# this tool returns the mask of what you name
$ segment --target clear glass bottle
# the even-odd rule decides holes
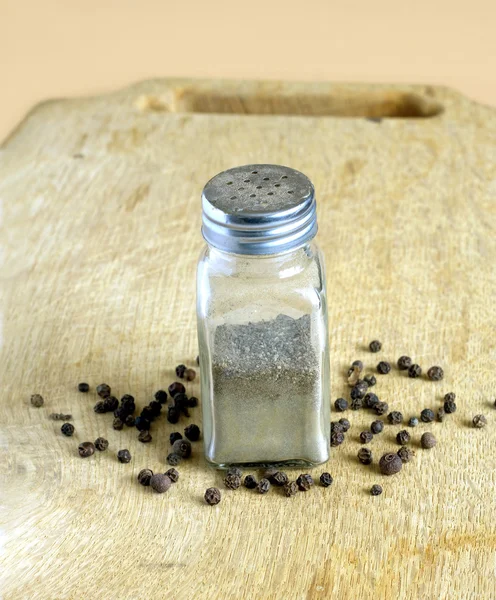
[[[330,411],[328,337],[324,265],[322,256],[313,239],[317,230],[314,188],[306,176],[296,170],[274,165],[247,165],[220,173],[207,183],[202,194],[203,220],[202,232],[207,244],[199,260],[197,282],[197,309],[205,456],[217,468],[238,465],[311,465],[325,462],[329,455]]]

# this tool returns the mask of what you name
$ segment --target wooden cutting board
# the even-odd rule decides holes
[[[0,596],[4,599],[185,598],[495,599],[496,509],[496,391],[494,369],[496,357],[496,110],[473,103],[452,90],[433,87],[154,80],[105,96],[47,102],[35,108],[3,145],[0,156],[0,196],[3,201],[2,334],[0,429]],[[320,232],[317,238],[326,256],[333,386],[332,400],[347,392],[343,375],[352,359],[362,359],[368,368],[408,353],[425,369],[437,363],[446,369],[443,382],[409,379],[394,368],[389,376],[378,376],[377,394],[408,418],[426,407],[438,408],[445,392],[457,392],[458,411],[443,422],[411,429],[416,458],[392,479],[380,475],[376,465],[381,453],[396,447],[394,426],[387,426],[371,445],[376,462],[368,469],[357,462],[358,435],[375,417],[365,411],[348,413],[353,427],[326,466],[312,470],[317,480],[323,469],[333,474],[334,484],[287,499],[275,488],[266,497],[247,490],[224,491],[221,474],[207,468],[198,443],[192,460],[181,463],[179,482],[164,496],[138,485],[136,475],[143,467],[164,472],[169,432],[178,429],[162,419],[152,426],[153,443],[139,444],[135,430],[113,431],[110,416],[94,414],[95,385],[107,381],[118,396],[131,392],[141,408],[173,380],[176,363],[193,364],[197,353],[195,313],[195,267],[201,247],[200,191],[209,177],[231,166],[257,162],[280,163],[301,170],[314,181],[318,196]],[[77,455],[77,444],[101,435],[110,439],[109,450],[84,460]],[[71,411],[77,432],[65,439],[48,413]],[[213,509],[202,502],[204,490],[214,484],[223,490],[223,501]],[[418,447],[422,431],[433,430],[439,443],[431,452]],[[489,426],[478,431],[469,425],[474,414],[485,413]],[[127,447],[134,456],[131,465],[117,463],[116,451]],[[39,410],[28,403],[31,393],[41,393],[47,402]],[[384,343],[381,354],[370,354],[366,345],[376,337]],[[75,390],[78,382],[88,381],[93,389],[87,396]],[[367,492],[375,482],[384,487],[383,496],[371,497]],[[187,386],[190,394],[200,394],[197,380]],[[199,407],[189,422],[202,421]]]

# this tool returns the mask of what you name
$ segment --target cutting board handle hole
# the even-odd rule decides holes
[[[205,89],[186,88],[172,90],[164,97],[144,95],[138,98],[136,104],[140,110],[154,112],[216,114],[249,115],[278,115],[315,117],[326,116],[379,119],[384,118],[410,118],[414,119],[435,117],[443,112],[443,106],[431,97],[417,93],[395,90],[385,91],[352,92],[334,94],[321,94],[255,93],[250,94],[221,92]]]

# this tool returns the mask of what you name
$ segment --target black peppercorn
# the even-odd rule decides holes
[[[397,473],[401,471],[403,463],[400,457],[396,454],[391,453],[387,453],[381,457],[379,463],[379,467],[382,474],[387,475],[392,475]]]
[[[270,480],[274,485],[281,487],[285,485],[289,480],[288,476],[285,472],[277,471]]]
[[[123,407],[119,407],[118,409],[114,411],[114,417],[118,419],[124,423],[126,419],[129,415],[129,412],[125,409]]]
[[[165,475],[168,476],[172,483],[176,483],[178,481],[179,477],[179,473],[175,468],[171,468],[165,472]]]
[[[156,418],[161,415],[162,406],[159,401],[153,400],[155,401],[151,401],[148,407],[152,414],[154,418]]]
[[[346,411],[348,408],[348,402],[346,399],[342,398],[338,398],[335,402],[334,404],[336,411],[341,412]]]
[[[373,374],[369,374],[364,377],[364,380],[367,384],[369,388],[375,386],[376,384],[376,378]]]
[[[363,399],[361,398],[355,398],[351,400],[350,407],[353,410],[358,410],[362,408],[363,404]]]
[[[310,474],[300,474],[297,479],[296,482],[300,491],[308,491],[313,485],[314,484],[313,479]]]
[[[207,489],[204,495],[205,502],[209,505],[212,506],[216,505],[220,502],[221,498],[221,493],[218,488],[213,487]]]
[[[412,363],[412,359],[408,356],[402,356],[398,359],[397,364],[399,370],[407,370],[411,367]]]
[[[176,394],[180,393],[185,394],[186,390],[183,384],[179,382],[173,382],[168,388],[169,393],[173,399]]]
[[[384,427],[384,422],[380,420],[376,420],[371,423],[371,430],[373,434],[378,434],[382,432]]]
[[[295,481],[291,481],[286,483],[283,488],[284,493],[286,497],[290,497],[295,496],[298,492],[298,486],[296,482]]]
[[[115,417],[113,421],[113,429],[116,430],[122,430],[124,425],[123,421],[120,418],[116,417]]]
[[[144,422],[151,423],[155,418],[151,410],[147,405],[146,407],[145,407],[141,410],[140,417],[138,417],[144,421]]]
[[[372,463],[373,457],[371,450],[368,448],[363,447],[359,450],[357,455],[360,462],[365,465],[369,465]]]
[[[409,432],[406,430],[402,430],[396,434],[396,439],[399,445],[403,446],[409,443],[411,438]]]
[[[382,346],[381,342],[377,340],[373,340],[369,345],[369,348],[371,352],[376,353],[380,351],[382,347]]]
[[[434,413],[431,409],[427,408],[427,409],[422,410],[420,416],[421,421],[427,423],[434,421],[435,417]]]
[[[358,366],[351,366],[347,373],[347,382],[350,387],[352,387],[360,380],[360,376],[361,370]]]
[[[147,430],[141,430],[138,436],[138,440],[143,443],[148,443],[152,441],[152,437],[149,431]]]
[[[153,476],[153,471],[149,469],[145,468],[140,471],[137,478],[139,483],[144,486],[149,486],[150,484],[151,477]]]
[[[125,420],[125,425],[129,427],[134,427],[136,421],[134,416],[132,415],[128,415]]]
[[[135,403],[135,399],[132,395],[128,394],[124,394],[121,398],[121,405],[125,405],[127,406],[132,405]]]
[[[110,395],[111,396],[106,397],[103,402],[104,403],[105,411],[108,412],[112,412],[118,408],[119,404],[119,403],[118,399],[114,396]]]
[[[181,364],[177,366],[175,370],[176,376],[180,378],[181,380],[184,376],[185,372],[187,368],[186,365],[182,364]]]
[[[422,371],[421,367],[417,364],[412,364],[408,369],[408,376],[411,378],[417,378],[421,376]]]
[[[330,445],[334,447],[341,445],[344,441],[344,433],[340,432],[333,432],[331,435],[330,441]]]
[[[444,375],[443,369],[441,367],[437,366],[431,366],[427,372],[427,374],[428,378],[432,381],[439,381],[443,379]]]
[[[191,443],[187,440],[182,439],[175,441],[172,447],[172,452],[179,455],[182,458],[189,458],[192,450]]]
[[[187,381],[189,382],[193,381],[196,377],[196,372],[194,369],[190,368],[186,369],[184,376]]]
[[[418,426],[419,420],[418,422],[418,418],[414,417],[411,417],[408,423],[410,427],[414,427]]]
[[[131,455],[128,449],[123,449],[118,451],[117,456],[119,462],[124,463],[129,463],[131,460]]]
[[[241,478],[237,475],[233,474],[229,474],[225,476],[224,482],[225,486],[230,489],[235,490],[239,488],[241,484]]]
[[[402,446],[398,451],[398,455],[404,464],[405,463],[410,462],[414,455],[414,451],[409,448],[406,446]]]
[[[262,478],[259,482],[257,486],[258,492],[262,494],[267,494],[270,489],[270,485],[271,485],[268,479]]]
[[[377,496],[382,494],[383,490],[383,489],[380,485],[376,484],[375,484],[371,487],[370,492],[370,494],[373,496]]]
[[[198,404],[198,398],[193,396],[187,400],[187,406],[191,408],[193,408],[197,406]]]
[[[102,414],[107,412],[107,411],[104,400],[99,400],[94,406],[94,412],[98,414]]]
[[[169,406],[168,408],[167,419],[169,423],[175,424],[179,421],[180,415],[180,411],[177,407],[173,406]]]
[[[163,405],[164,404],[167,402],[167,396],[168,398],[167,392],[166,392],[163,390],[159,390],[154,394],[155,399]]]
[[[446,414],[446,411],[443,409],[445,408],[439,408],[436,413],[436,417],[438,422],[443,422]]]
[[[330,431],[331,435],[334,433],[344,433],[345,429],[342,423],[334,421],[332,421],[330,425]]]
[[[170,444],[173,445],[175,441],[183,439],[182,435],[178,432],[174,432],[169,435]]]
[[[248,475],[244,478],[243,485],[248,489],[254,489],[256,488],[258,484],[255,477],[252,475]]]
[[[107,384],[103,383],[99,385],[98,385],[96,389],[97,394],[102,398],[104,399],[111,395],[111,388]]]
[[[267,479],[270,481],[273,476],[274,476],[277,471],[278,473],[278,469],[276,468],[271,467],[266,469],[265,470],[262,475],[262,478]]]
[[[360,434],[360,441],[362,444],[366,444],[371,442],[373,438],[373,434],[369,431],[362,431]]]
[[[94,454],[95,450],[95,445],[91,442],[82,442],[78,447],[78,451],[80,456],[83,457],[88,457]]]
[[[177,454],[172,452],[168,455],[166,459],[168,463],[172,466],[176,466],[181,462],[182,458]]]
[[[436,445],[437,441],[435,437],[432,433],[428,432],[426,432],[422,435],[421,440],[421,444],[422,448],[426,449],[430,449],[434,447]]]
[[[104,451],[108,448],[109,444],[109,443],[105,438],[101,437],[100,437],[96,439],[94,443],[95,447],[98,451]]]
[[[320,476],[320,482],[322,486],[327,488],[328,487],[332,484],[333,480],[332,476],[327,472],[323,472]]]
[[[384,375],[389,373],[391,369],[391,365],[387,362],[386,361],[382,361],[378,363],[377,368],[378,373]]]
[[[340,418],[342,419],[339,419],[339,423],[340,423],[342,427],[343,433],[345,433],[350,429],[351,425],[348,419],[344,418]]]
[[[135,426],[138,430],[139,431],[147,431],[149,430],[151,426],[151,422],[143,416],[137,416],[135,420]]]
[[[359,360],[356,360],[352,362],[352,363],[348,373],[350,375],[352,371],[356,368],[360,373],[363,369],[363,362]]]
[[[166,475],[161,473],[153,474],[150,480],[150,486],[155,492],[160,493],[164,493],[169,490],[172,484],[170,478]]]
[[[368,386],[366,382],[362,380],[358,382],[357,382],[353,388],[352,388],[350,393],[351,399],[362,398],[364,397],[367,392],[368,388]]]
[[[226,471],[226,475],[235,475],[241,478],[243,473],[241,469],[238,467],[231,467]]]
[[[373,409],[377,415],[381,416],[385,414],[388,410],[389,408],[387,403],[385,402],[381,402],[381,401],[374,405]]]
[[[379,399],[377,395],[369,392],[364,397],[364,406],[367,408],[374,408],[374,407],[379,401]]]
[[[446,394],[445,393],[444,399],[445,403],[447,401],[455,401],[456,397],[456,395],[454,392],[450,392]]]
[[[391,424],[396,425],[401,424],[403,421],[403,416],[401,412],[397,411],[391,411],[387,416],[388,420]]]
[[[474,416],[472,422],[475,428],[482,428],[486,426],[487,424],[487,420],[484,415],[480,414]]]
[[[455,401],[453,400],[446,400],[444,403],[444,410],[447,414],[451,414],[455,412],[457,407]]]
[[[84,382],[78,384],[78,391],[84,393],[90,392],[89,391],[90,387],[89,387],[88,383],[84,383]]]
[[[200,437],[200,428],[195,424],[189,424],[184,430],[185,436],[191,441],[198,441]]]
[[[61,431],[63,435],[70,437],[72,436],[75,430],[74,426],[70,423],[64,423],[61,427]]]

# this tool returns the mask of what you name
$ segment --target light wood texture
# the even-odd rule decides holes
[[[495,597],[494,563],[496,550],[495,471],[496,411],[494,407],[496,216],[496,113],[445,88],[311,84],[240,84],[159,80],[146,82],[107,96],[45,103],[35,108],[7,141],[0,153],[0,194],[4,208],[2,300],[3,332],[0,371],[0,595],[3,599],[36,598],[190,598],[489,599]],[[139,444],[134,430],[112,431],[110,415],[94,415],[95,394],[78,394],[77,382],[109,383],[118,395],[132,393],[141,407],[174,379],[173,368],[178,362],[192,363],[197,353],[195,313],[195,265],[201,247],[199,194],[204,183],[221,169],[252,162],[278,162],[306,172],[317,188],[320,230],[318,237],[327,261],[333,399],[346,392],[343,373],[350,362],[360,357],[370,369],[382,358],[393,361],[406,352],[425,368],[440,363],[447,374],[441,383],[407,379],[395,369],[389,376],[378,376],[377,394],[408,416],[439,405],[445,392],[456,391],[459,410],[444,422],[412,429],[416,457],[398,476],[387,478],[357,462],[358,435],[374,418],[366,411],[348,413],[353,429],[328,464],[311,472],[331,471],[335,484],[287,500],[276,489],[264,497],[243,489],[235,492],[222,489],[222,475],[206,467],[197,443],[193,460],[180,464],[180,481],[164,496],[137,485],[136,475],[143,466],[165,471],[169,432],[178,429],[161,419],[154,427],[152,444]],[[110,449],[83,461],[77,454],[77,444],[100,435],[108,436]],[[76,435],[65,439],[47,414],[59,410],[73,413]],[[376,459],[387,449],[397,449],[394,437],[399,428],[390,426],[371,445]],[[203,491],[212,484],[221,487],[224,500],[214,509],[202,503]],[[420,434],[428,429],[434,431],[439,443],[431,452],[419,449]],[[468,426],[475,413],[485,413],[489,423],[483,431]],[[116,461],[116,450],[127,447],[133,455],[132,464],[122,465]],[[365,347],[374,337],[383,341],[383,353],[371,354]],[[45,396],[45,408],[35,409],[28,402],[34,391]],[[383,496],[372,499],[367,491],[374,482],[384,486]],[[377,122],[359,116],[403,115]],[[197,381],[187,387],[198,395]],[[190,421],[200,422],[200,408]],[[307,116],[281,116],[286,111]]]

